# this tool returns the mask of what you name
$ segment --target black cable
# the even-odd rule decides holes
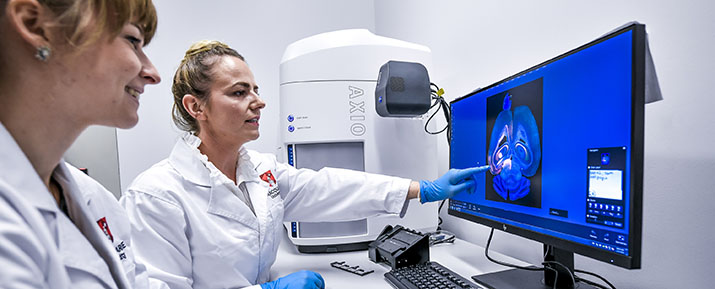
[[[441,211],[444,204],[447,200],[442,200],[440,203],[438,210],[438,222],[437,231],[433,232],[427,234],[430,235],[430,246],[442,243],[452,243],[456,240],[456,235],[452,233],[449,233],[450,236],[446,238],[438,240],[433,240],[432,235],[442,234],[442,232],[447,232],[447,231],[442,230],[441,225],[443,221],[439,214]]]
[[[443,222],[443,221],[440,215],[442,208],[444,204],[447,200],[446,199],[441,201],[438,210],[438,223],[437,230],[441,230],[441,225]]]
[[[438,90],[431,90],[435,92],[436,92],[440,89],[436,84],[431,82],[430,85],[430,87],[433,87],[437,89]]]
[[[556,261],[545,261],[541,264],[545,266],[545,268],[551,268],[545,265],[547,265],[547,263],[550,267],[553,263],[560,266],[568,272],[569,276],[572,281],[572,288],[576,288],[576,285],[577,279],[569,268],[561,263]],[[556,280],[558,280],[558,273],[556,273],[554,281],[554,287],[556,284]],[[552,269],[557,270],[553,268],[552,268]]]
[[[435,106],[440,105],[438,109],[434,111],[425,124],[424,130],[429,134],[435,135],[443,132],[447,131],[446,135],[447,137],[448,145],[451,138],[451,124],[450,107],[446,100],[439,94],[441,89],[434,83],[430,83],[430,86],[437,89],[431,89],[431,98],[435,100],[435,101],[430,107],[432,110]],[[430,122],[439,111],[442,110],[445,117],[446,123],[445,127],[440,130],[435,132],[429,131],[427,127]]]
[[[445,117],[446,123],[447,123],[445,127],[446,127],[447,131],[446,133],[448,145],[450,144],[451,138],[451,112],[450,107],[446,100],[442,97],[440,97],[440,101],[442,108],[443,113]]]
[[[431,91],[431,98],[435,100],[433,104],[431,104],[429,110],[433,109],[435,106],[440,105],[440,107],[432,113],[432,114],[425,123],[424,130],[429,134],[435,135],[444,132],[446,129],[447,142],[450,146],[451,134],[451,124],[450,107],[446,100],[440,94],[440,88],[434,83],[430,83]],[[442,110],[445,117],[446,123],[445,127],[438,131],[434,132],[428,130],[428,126],[430,122],[439,111]],[[441,225],[443,221],[440,215],[443,206],[446,200],[444,200],[439,204],[438,215],[438,223],[437,230],[441,230]]]
[[[616,287],[606,279],[603,277],[597,274],[583,270],[575,269],[574,272],[590,275],[598,278],[608,285],[611,289],[616,289]],[[587,279],[580,278],[578,279],[585,280]],[[605,285],[604,287],[601,288],[605,288]]]
[[[577,278],[578,282],[582,282],[601,289],[610,289],[600,284],[583,278],[576,277],[576,280]]]
[[[555,269],[550,267],[544,266],[546,267],[542,267],[546,270],[547,269],[553,271],[555,275],[555,280],[558,280],[558,270]],[[552,289],[556,289],[556,285],[557,285],[555,281],[553,285],[552,284]]]
[[[428,130],[427,127],[429,123],[439,111],[440,109],[444,110],[446,101],[441,97],[437,97],[435,101],[430,107],[430,110],[439,104],[441,106],[436,110],[434,111],[425,124],[425,128],[424,128],[427,133],[435,135],[443,132],[449,128],[449,124],[450,120],[447,118],[447,124],[445,127],[438,131],[434,132]],[[448,115],[448,113],[445,109],[445,114],[446,118]],[[448,106],[447,104],[447,108],[448,110]]]
[[[450,236],[446,238],[439,240],[433,241],[431,235],[441,234],[443,232],[447,232],[447,231],[442,230],[441,225],[443,221],[439,214],[441,211],[443,206],[447,200],[442,200],[440,203],[438,210],[438,222],[437,231],[430,233],[429,232],[430,238],[430,246],[442,243],[454,243],[455,239],[456,239],[456,235],[452,233],[449,233]]]
[[[549,266],[537,267],[528,267],[520,266],[500,261],[491,258],[488,254],[492,238],[493,238],[494,228],[490,229],[490,233],[485,250],[485,255],[487,259],[497,264],[513,268],[531,271],[542,271],[549,270],[554,272],[554,280],[553,289],[556,289],[556,280],[558,280],[558,270],[555,269]],[[575,286],[576,279],[568,269],[566,266],[558,262],[552,261],[546,261],[541,264],[556,264],[561,266],[567,269],[567,270],[571,276]]]
[[[559,262],[553,261],[544,261],[541,265],[550,264],[555,264],[561,266],[569,272],[575,288],[577,282],[583,282],[590,285],[603,289],[610,289],[595,282],[576,276],[573,272],[575,272],[590,275],[598,278],[610,286],[611,289],[617,289],[614,285],[608,281],[603,277],[597,274],[583,270],[575,269],[571,272],[567,267]],[[555,280],[558,280],[558,273],[555,269],[548,266],[540,267],[525,267],[512,264],[496,260],[492,258],[488,255],[491,242],[493,237],[494,229],[493,227],[490,231],[485,250],[485,255],[487,259],[494,263],[504,266],[513,268],[526,270],[533,271],[538,271],[551,270],[555,271]],[[548,254],[548,250],[547,252],[544,254]],[[556,284],[554,282],[554,287]]]
[[[492,228],[489,235],[485,250],[485,254],[486,258],[494,263],[504,266],[514,268],[526,270],[531,271],[542,271],[547,270],[543,267],[528,267],[520,266],[500,261],[494,259],[489,256],[489,249],[491,241],[493,236],[494,230],[494,228]]]
[[[576,285],[577,279],[572,269],[557,261],[545,261],[541,264],[546,266],[546,264],[551,265],[555,264],[561,266],[567,273],[568,271],[569,276],[572,281],[572,287],[576,289]],[[545,251],[544,254],[544,258],[545,260],[547,255],[548,256],[553,247],[551,246],[547,246]],[[558,274],[554,280],[558,280]]]
[[[531,271],[542,271],[549,270],[554,272],[554,280],[557,280],[558,280],[558,270],[555,269],[548,266],[538,267],[528,267],[520,266],[500,261],[494,259],[490,257],[488,253],[494,231],[494,228],[492,228],[487,242],[485,250],[485,254],[486,258],[494,263],[504,266],[519,269]],[[561,266],[565,267],[564,265],[557,262],[549,261],[545,261],[542,265],[545,263],[555,263]],[[552,288],[556,289],[556,283],[555,281]],[[572,274],[572,280],[574,280],[575,285],[575,278]],[[568,267],[567,270],[568,272]]]

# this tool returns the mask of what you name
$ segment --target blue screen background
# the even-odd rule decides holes
[[[624,173],[624,190],[625,208],[629,208],[631,130],[632,94],[632,32],[630,30],[555,61],[533,69],[452,103],[452,137],[450,149],[450,167],[455,168],[464,168],[487,164],[486,155],[490,132],[486,130],[486,99],[491,96],[543,77],[543,111],[541,145],[542,199],[541,208],[533,208],[501,202],[487,201],[485,197],[485,178],[493,176],[488,172],[477,177],[478,186],[474,194],[460,193],[451,199],[455,200],[575,224],[626,234],[629,228],[628,221],[621,230],[586,222],[587,172],[586,158],[588,148],[627,147],[626,169]],[[590,240],[552,223],[547,224],[535,219],[526,223],[513,222],[502,218],[491,218],[499,221],[584,244],[592,245]],[[551,208],[568,211],[568,218],[554,216],[548,213]],[[468,211],[462,211],[484,217],[489,215]],[[627,221],[630,213],[625,211]]]

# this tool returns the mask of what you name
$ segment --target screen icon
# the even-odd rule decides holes
[[[601,164],[604,165],[608,165],[610,162],[610,158],[609,153],[605,153],[601,154]]]

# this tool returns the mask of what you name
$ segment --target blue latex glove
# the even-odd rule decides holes
[[[277,280],[265,283],[260,285],[262,289],[321,289],[325,288],[324,280],[323,280],[322,276],[317,273],[310,271],[305,270],[301,270],[279,278]]]
[[[464,191],[473,192],[474,188],[476,185],[473,175],[487,171],[490,167],[486,164],[485,166],[463,169],[452,169],[436,180],[432,182],[424,180],[420,181],[420,199],[421,203],[438,201],[450,198],[459,192]]]

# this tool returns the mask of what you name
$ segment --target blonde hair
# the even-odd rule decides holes
[[[116,37],[127,23],[136,24],[142,31],[144,35],[144,45],[148,44],[153,37],[157,26],[157,15],[152,0],[37,0],[55,14],[54,26],[58,28],[67,43],[80,49],[97,41],[106,33],[112,38]]]
[[[190,94],[196,97],[202,102],[208,101],[210,85],[213,81],[212,68],[220,57],[225,56],[237,57],[243,61],[245,61],[244,57],[224,43],[217,41],[204,40],[195,43],[187,50],[173,78],[172,91],[174,98],[174,102],[172,110],[172,119],[174,123],[179,129],[195,133],[199,131],[199,127],[196,119],[187,112],[183,105],[182,99],[185,95]]]

